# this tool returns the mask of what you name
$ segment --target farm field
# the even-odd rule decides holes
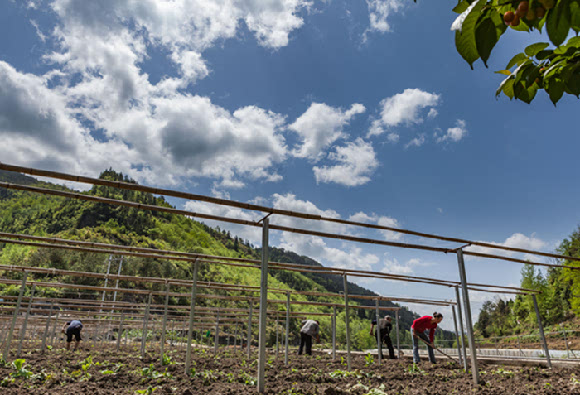
[[[193,349],[193,367],[190,375],[184,373],[184,351],[170,350],[162,364],[158,357],[148,353],[143,359],[134,356],[139,353],[129,347],[120,352],[80,350],[74,353],[56,349],[44,355],[34,353],[23,355],[24,362],[17,368],[18,363],[1,366],[2,394],[69,394],[73,393],[94,394],[244,394],[256,392],[257,359],[253,356],[249,361],[245,353],[229,351],[219,353],[217,358],[205,349]],[[474,387],[470,375],[452,363],[441,361],[435,366],[425,361],[413,368],[410,359],[388,360],[380,366],[368,356],[353,356],[353,371],[346,371],[346,362],[339,357],[334,362],[330,355],[316,354],[312,356],[290,355],[288,369],[284,365],[283,356],[270,355],[266,369],[266,394],[414,394],[576,394],[580,393],[580,369],[527,367],[481,364],[482,383]]]

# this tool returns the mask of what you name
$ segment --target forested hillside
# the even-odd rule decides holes
[[[537,298],[540,312],[544,325],[573,329],[578,329],[575,318],[580,316],[580,271],[563,268],[549,268],[543,271],[531,265],[526,265],[521,272],[521,287],[541,291]],[[482,337],[501,336],[524,333],[528,333],[538,326],[531,296],[518,296],[511,300],[505,300],[485,301],[475,328]],[[557,249],[557,253],[567,256],[580,257],[580,227],[567,238],[565,238]],[[571,261],[559,262],[569,266],[579,266],[579,262]]]
[[[211,228],[204,224],[182,216],[165,213],[138,210],[131,208],[0,189],[0,230],[4,232],[38,235],[53,235],[64,238],[225,256],[259,258],[262,250],[220,228]],[[69,270],[105,272],[108,255],[21,246],[8,243],[1,245],[0,263],[5,264],[50,267]],[[342,291],[342,278],[334,275],[272,271],[270,277],[270,286],[285,289],[329,291],[334,292]],[[124,259],[122,273],[127,275],[181,278],[191,278],[190,263],[148,258],[129,257]],[[199,280],[250,285],[259,285],[259,278],[255,269],[206,264],[202,266]],[[127,200],[147,204],[170,206],[163,198],[136,191],[118,190],[101,186],[95,186],[85,193],[104,197]],[[375,342],[368,334],[369,320],[374,317],[374,311],[353,309],[356,316],[352,322],[354,348],[371,347]],[[270,247],[270,257],[271,261],[290,262],[315,266],[322,266],[318,262],[292,252]],[[12,173],[0,172],[0,180],[23,184],[40,184],[61,189],[65,187],[40,182],[31,177]],[[401,335],[404,341],[415,314],[403,308],[400,313],[401,323]],[[101,178],[118,181],[134,182],[127,177],[110,169],[101,174]],[[90,278],[67,278],[59,280],[87,285],[102,285],[102,280]],[[348,291],[352,294],[373,295],[377,294],[350,282]],[[342,302],[341,298],[317,298],[293,294],[293,299]],[[330,319],[324,316],[320,319],[323,330],[323,339],[329,341]],[[344,312],[338,321],[338,342],[344,342]],[[204,298],[199,304],[226,306],[227,302]],[[301,311],[331,311],[327,307],[299,306]],[[0,293],[15,293],[18,287],[0,285]],[[143,284],[121,281],[120,287],[143,288]],[[45,290],[46,294],[60,295],[64,292],[56,288]],[[451,333],[438,330],[438,337],[450,338]],[[187,300],[171,299],[171,304],[186,304]],[[270,293],[269,298],[280,299],[280,294]],[[123,295],[124,300],[131,301],[132,295]],[[293,329],[296,333],[298,322],[292,322]],[[60,279],[44,276],[44,281]],[[392,306],[392,302],[381,302],[386,306]],[[157,289],[155,285],[149,285],[148,289]],[[366,301],[370,306],[375,302]]]

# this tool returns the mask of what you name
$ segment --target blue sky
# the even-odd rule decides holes
[[[502,77],[492,72],[500,69],[529,43],[547,38],[509,30],[497,46],[486,69],[480,61],[472,71],[455,50],[451,6],[431,1],[390,0],[305,2],[301,0],[241,1],[197,0],[170,2],[157,1],[5,0],[0,3],[0,161],[94,176],[110,166],[144,183],[279,207],[511,245],[550,251],[579,224],[580,210],[577,201],[580,186],[575,180],[580,139],[575,113],[578,103],[574,97],[563,97],[556,109],[542,92],[531,105],[493,97]],[[455,257],[273,233],[271,243],[312,257],[328,265],[458,279]],[[467,263],[468,280],[509,285],[519,284],[520,264],[470,259]],[[454,298],[448,289],[380,281],[365,281],[359,283],[384,295]],[[399,241],[422,242],[411,237],[318,224],[309,227]],[[255,219],[256,214],[177,200],[172,203],[197,211]],[[229,227],[235,233],[258,244],[261,236],[255,230]],[[496,295],[473,293],[475,314],[485,299]],[[273,217],[272,223],[302,227],[299,221]],[[433,309],[412,305],[420,313],[430,314]]]

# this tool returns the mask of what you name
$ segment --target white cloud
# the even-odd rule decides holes
[[[434,108],[431,108],[428,113],[427,115],[430,119],[434,118],[438,115],[438,111]]]
[[[198,201],[187,201],[184,208],[189,211],[206,214],[231,218],[241,219],[255,222],[263,217],[260,212],[246,211],[238,208],[214,204]],[[262,230],[257,227],[204,219],[200,220],[212,228],[218,226],[222,229],[230,231],[232,234],[247,240],[256,245],[261,245],[262,235]],[[195,220],[199,220],[194,217]]]
[[[398,142],[400,138],[399,134],[392,132],[390,132],[387,136],[387,141],[391,142],[392,143],[396,143]]]
[[[365,107],[361,104],[353,104],[350,109],[343,111],[342,109],[331,107],[323,103],[312,103],[308,110],[297,119],[293,124],[289,125],[289,129],[297,133],[300,137],[302,141],[302,145],[293,151],[293,155],[297,157],[305,157],[315,160],[320,158],[323,150],[339,139],[347,136],[343,131],[343,127],[347,125],[355,115],[365,112]]]
[[[382,134],[389,128],[398,126],[402,124],[407,125],[419,124],[423,122],[423,118],[421,114],[421,110],[427,108],[431,109],[439,104],[440,100],[440,95],[423,91],[419,89],[405,89],[403,92],[382,100],[380,103],[380,118],[374,121],[368,133],[369,136]]]
[[[423,145],[425,143],[426,139],[425,134],[420,134],[419,136],[414,138],[405,145],[405,147],[406,149],[410,147],[419,147]]]
[[[369,11],[370,24],[368,30],[368,31],[375,32],[380,32],[382,33],[391,31],[391,27],[387,20],[388,17],[402,9],[405,4],[403,0],[366,0]]]
[[[446,141],[457,142],[467,135],[466,121],[464,120],[458,119],[456,123],[456,127],[448,128],[446,134],[441,136],[436,135],[436,139],[437,143],[445,142]]]
[[[390,274],[394,274],[409,275],[413,273],[413,268],[409,265],[404,265],[400,264],[396,258],[391,259],[385,258],[383,267],[380,271],[384,273]]]
[[[399,222],[395,219],[387,216],[380,216],[377,221],[377,224],[383,226],[394,228],[399,228],[400,226]],[[402,233],[386,230],[378,230],[386,240],[393,241],[397,241],[402,239],[403,235]]]
[[[538,238],[533,234],[529,237],[520,233],[515,233],[510,236],[503,242],[487,242],[501,246],[534,250],[541,250],[548,245],[546,242]],[[473,245],[466,248],[465,250],[471,252],[485,253],[490,254],[512,256],[516,253],[509,251],[505,251],[498,249]],[[534,260],[537,261],[539,257],[535,256]]]
[[[339,163],[333,166],[314,166],[313,171],[317,182],[328,183],[335,183],[348,186],[356,186],[366,184],[371,180],[370,176],[378,166],[378,161],[373,147],[370,142],[365,142],[362,138],[358,138],[353,142],[349,142],[346,146],[340,147],[336,147],[335,151],[328,155],[328,159]]]
[[[21,113],[5,111],[0,133],[13,136],[18,128],[18,136],[4,139],[10,150],[4,158],[14,163],[32,165],[49,169],[64,169],[89,174],[112,166],[140,181],[165,185],[175,184],[182,177],[208,177],[220,180],[221,187],[241,188],[245,179],[271,181],[282,180],[273,168],[288,157],[283,131],[285,117],[254,106],[247,106],[229,111],[212,103],[208,98],[185,94],[182,90],[211,72],[202,55],[204,50],[235,36],[243,21],[262,46],[276,49],[289,44],[289,34],[304,23],[299,14],[310,6],[310,1],[284,0],[231,2],[227,0],[183,0],[179,1],[133,0],[50,0],[50,9],[57,18],[54,31],[44,34],[46,40],[53,40],[52,51],[43,58],[54,67],[44,77],[37,77],[19,73],[3,62],[1,71],[10,81],[4,88],[12,87],[32,104],[20,107]],[[169,53],[168,60],[174,65],[154,85],[142,68],[152,47]],[[100,134],[98,142],[90,135],[96,131]]]

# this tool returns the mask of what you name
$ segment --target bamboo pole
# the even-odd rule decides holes
[[[265,376],[266,354],[266,335],[267,315],[266,315],[268,299],[268,270],[269,228],[269,218],[265,217],[263,220],[262,245],[262,256],[261,277],[260,300],[259,325],[259,347],[258,370],[258,393],[265,393]]]
[[[382,340],[380,336],[380,328],[379,324],[380,320],[379,309],[379,301],[377,298],[376,303],[376,338],[377,342],[378,360],[378,365],[380,365],[382,360]]]
[[[22,327],[19,342],[17,353],[17,357],[21,356],[23,342],[26,335],[28,319],[29,319],[31,307],[32,305],[32,300],[33,300],[36,288],[34,284],[32,287],[27,310],[23,326]]]
[[[190,373],[191,361],[191,345],[193,330],[194,318],[196,303],[197,281],[197,277],[199,266],[199,262],[197,259],[192,265],[192,284],[190,306],[189,326],[188,333],[187,347],[186,354],[185,373],[186,375]]]
[[[291,293],[289,291],[287,294],[286,319],[286,326],[285,347],[285,366],[288,366],[289,362],[288,363],[289,353],[289,335],[290,315],[290,311],[291,307],[290,302]]]
[[[549,350],[547,344],[544,334],[544,331],[538,306],[537,300],[535,295],[532,295],[533,302],[535,311],[537,318],[539,329],[540,338],[541,340],[548,366],[551,370],[552,367]]]
[[[399,233],[457,243],[468,244],[514,252],[533,254],[553,258],[580,261],[580,259],[559,254],[548,253],[521,248],[513,247],[454,237],[444,236],[377,224],[372,224],[335,218],[325,217],[315,214],[310,214],[239,202],[231,200],[164,189],[156,188],[120,181],[112,181],[51,171],[37,169],[0,163],[0,169],[8,171],[16,172],[71,181],[86,183],[94,185],[101,185],[130,190],[135,190],[160,195],[172,196],[190,200],[196,200],[208,202],[214,204],[231,206],[249,210],[265,212],[271,214],[278,214],[312,220],[325,221],[374,229],[385,230]],[[16,184],[2,183],[6,189]]]
[[[148,300],[148,302],[146,306],[145,311],[143,322],[142,336],[141,351],[141,355],[143,358],[145,354],[146,342],[148,334],[148,330],[147,326],[148,322],[149,311],[152,298],[152,293],[149,293]]]
[[[347,357],[347,368],[349,372],[351,369],[351,356],[350,333],[350,329],[349,310],[348,295],[347,276],[346,273],[343,277],[344,294],[345,312],[346,335]]]
[[[462,284],[463,297],[465,314],[470,351],[471,361],[471,368],[474,385],[479,384],[480,380],[476,351],[476,345],[473,333],[473,327],[471,317],[471,310],[466,282],[466,275],[463,257],[463,252],[460,247],[457,251],[457,257],[459,269],[459,272]]]
[[[24,272],[21,286],[18,298],[17,305],[13,315],[11,324],[6,341],[3,357],[4,361],[8,361],[8,357],[10,349],[16,322],[19,312],[22,300],[23,295],[25,291],[27,278],[27,272]]]
[[[167,317],[168,309],[169,297],[170,285],[168,282],[166,285],[166,291],[165,302],[163,320],[161,335],[160,346],[160,361],[163,362],[164,350],[165,343],[166,339],[167,321]]]
[[[336,318],[337,320],[336,313],[336,306],[333,306],[332,325],[332,359],[336,361]]]
[[[248,324],[247,345],[247,351],[248,359],[250,359],[251,353],[252,330],[252,321],[253,303],[254,302],[250,301],[249,313],[248,320]]]

